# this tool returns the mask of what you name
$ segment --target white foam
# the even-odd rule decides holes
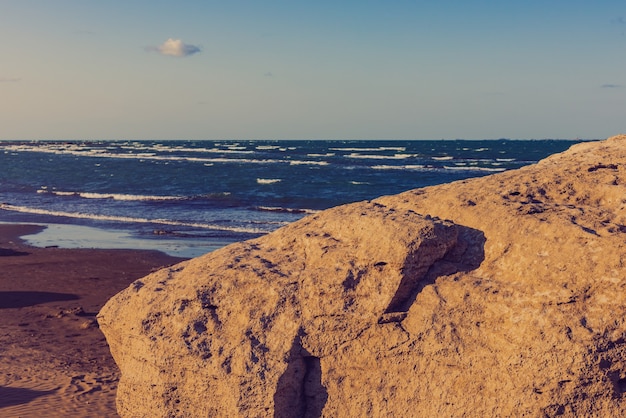
[[[290,165],[315,165],[324,166],[329,165],[329,163],[325,161],[310,161],[294,160],[290,160],[292,161],[288,161]],[[282,162],[288,162],[286,161],[279,161]]]
[[[507,170],[504,168],[497,168],[479,167],[475,166],[469,167],[467,166],[463,167],[459,167],[445,166],[443,167],[447,170],[469,171],[478,171],[495,172],[499,172]]]
[[[10,145],[4,146],[5,150],[17,152],[36,152],[71,155],[86,157],[101,158],[124,159],[134,159],[158,161],[183,161],[198,162],[206,164],[222,163],[277,164],[304,165],[328,165],[328,162],[273,159],[237,158],[217,157],[199,157],[172,155],[156,155],[152,153],[129,153],[103,152],[90,152],[92,148],[85,148],[77,145],[59,144],[52,144],[48,143],[43,145]],[[181,147],[169,148],[158,147],[157,151],[199,153],[242,154],[254,154],[255,151],[238,150],[215,148],[185,148]],[[135,149],[135,147],[123,146],[118,148],[126,148]],[[145,147],[145,149],[151,149],[151,147]]]
[[[398,151],[403,152],[407,149],[404,147],[379,147],[380,150],[387,151],[385,150]]]
[[[282,179],[269,179],[257,178],[256,180],[258,184],[262,184],[264,185],[277,183],[282,181]]]
[[[178,200],[185,199],[184,197],[178,196],[164,196],[142,195],[120,194],[113,194],[86,192],[56,191],[58,190],[51,191],[43,188],[37,191],[37,193],[47,193],[59,196],[76,196],[88,199],[109,199],[123,201],[155,201]]]
[[[261,211],[277,212],[296,213],[314,214],[320,212],[320,210],[306,209],[298,209],[290,208],[276,207],[260,206],[256,208]]]
[[[387,151],[389,150],[394,151],[404,152],[407,149],[404,147],[378,147],[374,148],[360,147],[337,147],[328,149],[332,151],[353,152],[366,152]]]
[[[166,225],[188,227],[204,229],[210,230],[225,231],[240,233],[251,233],[255,234],[268,232],[262,228],[241,227],[228,227],[220,225],[208,224],[193,222],[187,222],[162,219],[156,219],[140,218],[110,215],[106,215],[92,214],[77,212],[53,211],[44,209],[10,205],[11,204],[0,203],[0,209],[15,212],[35,214],[59,217],[67,217],[77,219],[86,219],[102,221],[108,221],[126,223],[159,224]]]
[[[411,154],[402,154],[386,155],[368,154],[352,153],[344,156],[345,158],[362,159],[387,159],[396,160],[410,158],[416,156]]]
[[[377,166],[372,166],[372,169],[383,170],[420,170],[425,169],[427,168],[423,165],[375,165]]]

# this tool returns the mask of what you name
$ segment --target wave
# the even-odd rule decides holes
[[[289,162],[290,165],[316,165],[325,166],[329,165],[329,163],[325,161],[314,161],[296,160],[293,160],[289,161],[280,161],[283,162]]]
[[[362,159],[390,159],[394,160],[410,158],[416,156],[412,154],[405,154],[383,155],[361,154],[357,153],[352,153],[344,156],[345,158]]]
[[[178,196],[165,196],[143,195],[120,194],[110,193],[79,192],[65,191],[59,191],[55,190],[51,191],[44,189],[39,189],[36,193],[46,193],[61,196],[74,196],[89,199],[107,199],[123,201],[159,201],[182,200],[186,200],[186,197]]]
[[[0,148],[10,152],[37,152],[61,155],[71,155],[83,157],[119,159],[132,159],[150,161],[182,161],[203,163],[205,165],[219,163],[250,164],[266,164],[313,165],[325,166],[330,164],[325,161],[303,160],[275,159],[237,158],[222,157],[182,155],[162,155],[166,152],[209,153],[232,154],[255,154],[256,151],[248,150],[213,148],[199,148],[179,147],[169,148],[157,145],[152,145],[141,149],[142,151],[152,149],[162,153],[161,155],[147,152],[133,153],[126,153],[114,152],[122,148],[137,149],[137,147],[127,146],[122,146],[102,148],[88,148],[75,144],[48,144],[39,145],[11,144]]]
[[[69,191],[47,190],[45,186],[36,191],[39,194],[50,194],[58,196],[67,196],[78,197],[86,199],[98,199],[124,201],[177,201],[200,200],[207,200],[223,198],[231,195],[231,192],[213,193],[190,196],[173,196],[151,195],[138,195],[130,194],[108,193],[85,192]]]
[[[258,184],[262,184],[264,185],[278,183],[282,181],[282,179],[269,179],[257,178],[256,180]]]
[[[397,151],[402,151],[402,152],[406,150],[406,147],[379,147],[379,149],[384,151],[388,150]]]
[[[214,147],[210,148],[202,147],[191,147],[177,146],[173,147],[165,146],[160,144],[152,145],[141,144],[140,146],[120,146],[119,148],[134,150],[150,150],[160,152],[177,152],[200,153],[220,153],[243,154],[253,154],[255,150],[248,150],[247,147],[235,146],[229,146],[225,148]]]
[[[506,168],[491,168],[487,167],[467,166],[458,166],[454,167],[450,166],[444,166],[444,169],[448,170],[467,171],[476,171],[497,172],[506,171]]]
[[[355,152],[365,152],[386,151],[395,151],[404,152],[406,149],[406,147],[378,147],[374,148],[360,147],[333,147],[328,149],[332,151]]]
[[[412,170],[435,171],[453,170],[456,171],[484,171],[495,172],[506,171],[506,168],[491,168],[487,167],[467,166],[447,166],[439,167],[419,165],[377,165],[370,168],[380,170]]]
[[[449,156],[447,156],[435,157],[433,155],[432,159],[438,161],[448,161],[453,159],[455,157]]]
[[[270,212],[292,213],[299,214],[314,214],[320,212],[319,210],[307,209],[288,208],[280,207],[276,207],[258,206],[255,210]]]
[[[256,152],[253,150],[249,150],[245,147],[211,148],[185,148],[181,147],[171,148],[164,147],[157,150],[163,152],[176,152],[199,153],[209,153],[232,154],[253,154]]]
[[[65,217],[77,219],[87,219],[91,220],[143,224],[155,224],[187,227],[211,230],[233,232],[238,233],[261,234],[267,233],[268,229],[248,227],[231,227],[219,225],[162,219],[154,219],[109,215],[103,215],[78,212],[52,211],[50,210],[13,205],[4,203],[0,203],[0,209],[8,211],[58,217]]]
[[[327,153],[323,154],[317,153],[310,153],[306,155],[309,157],[331,157],[337,155],[334,153]]]
[[[419,170],[426,169],[426,166],[422,165],[377,165],[371,167],[372,169],[383,170]]]
[[[314,161],[294,161],[278,159],[229,158],[225,157],[199,157],[175,155],[158,155],[151,153],[123,153],[100,150],[85,149],[75,145],[71,146],[60,147],[56,145],[47,144],[43,146],[9,145],[4,147],[5,150],[13,152],[34,152],[49,153],[59,155],[71,155],[83,157],[123,159],[132,159],[162,161],[183,161],[207,163],[242,163],[265,164],[278,164],[282,163],[297,164],[315,164],[324,165],[329,163]],[[160,151],[179,152],[188,152],[221,153],[254,154],[256,151],[250,151],[228,150],[213,148],[173,148],[171,149],[164,149]]]

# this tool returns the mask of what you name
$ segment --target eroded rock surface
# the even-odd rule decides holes
[[[233,245],[142,278],[109,301],[98,317],[122,375],[118,392],[118,412],[124,417],[157,417],[244,416],[248,417],[477,416],[625,416],[626,407],[626,135],[600,142],[578,144],[568,151],[519,170],[427,188],[330,209],[297,222],[261,238]]]

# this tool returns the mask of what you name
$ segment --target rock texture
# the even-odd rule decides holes
[[[607,416],[626,416],[626,136],[617,136],[602,142],[583,143],[532,166],[487,177],[456,182],[334,208],[306,218],[259,239],[236,244],[149,275],[111,299],[99,314],[99,322],[123,375],[118,388],[118,411],[122,417],[314,417]]]

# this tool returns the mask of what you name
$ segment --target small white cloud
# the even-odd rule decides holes
[[[169,39],[159,46],[154,49],[158,52],[163,55],[179,57],[184,57],[192,55],[200,52],[202,50],[198,46],[189,44],[185,44],[182,40],[169,38]]]

